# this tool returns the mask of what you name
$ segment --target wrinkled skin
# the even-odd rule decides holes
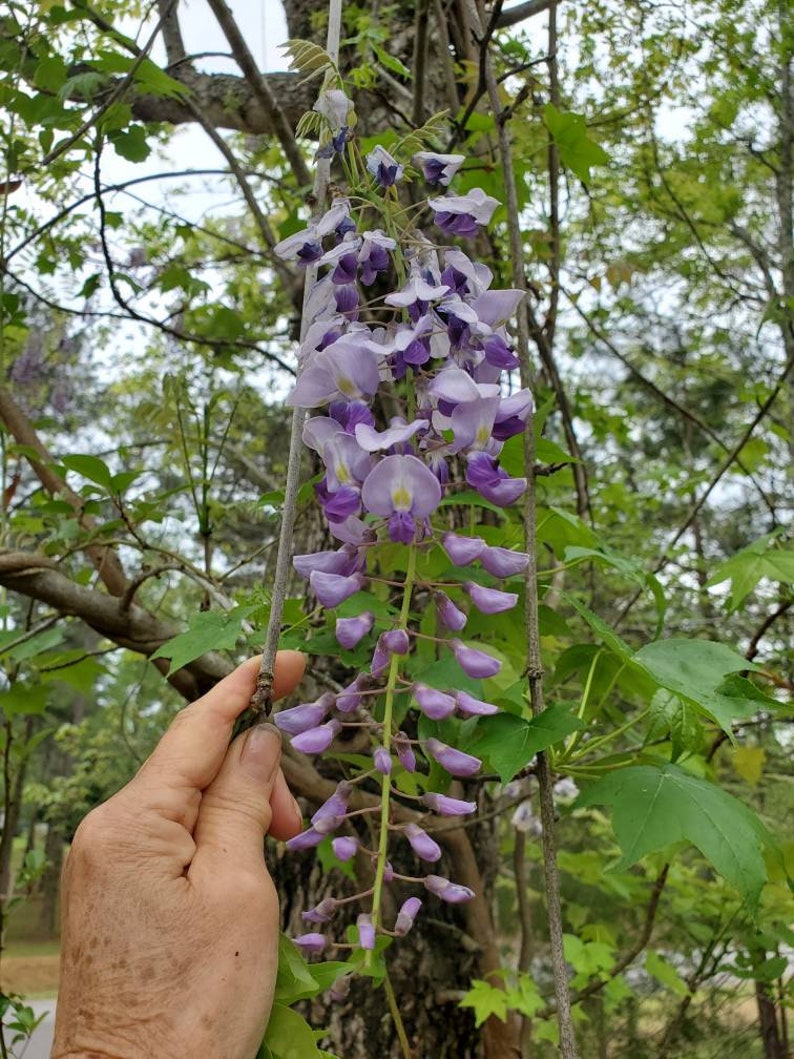
[[[53,1059],[149,1059],[167,1056],[171,1059],[254,1059],[271,1007],[277,963],[278,901],[263,855],[265,833],[285,840],[300,831],[300,813],[280,772],[280,734],[268,724],[251,730],[229,745],[234,719],[248,706],[258,670],[258,659],[252,659],[179,714],[147,762],[127,786],[85,818],[77,833],[64,871],[61,981]],[[276,672],[276,695],[289,694],[303,675],[303,657],[295,652],[280,652]]]

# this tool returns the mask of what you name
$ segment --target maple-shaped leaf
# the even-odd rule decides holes
[[[188,630],[165,642],[151,655],[151,659],[165,657],[171,660],[169,675],[176,671],[207,652],[234,648],[241,635],[243,624],[254,608],[250,606],[236,608],[228,613],[213,611],[199,612],[190,617]]]
[[[548,707],[537,716],[527,719],[504,713],[479,719],[477,733],[471,748],[479,757],[485,757],[504,783],[509,782],[540,751],[560,741],[571,733],[584,727],[584,723],[573,714],[568,706],[557,704]]]
[[[491,1016],[495,1016],[502,1021],[506,1021],[508,1005],[508,997],[504,989],[495,987],[483,980],[474,979],[470,990],[463,997],[460,1002],[460,1007],[469,1007],[474,1010],[475,1026],[479,1027]]]
[[[614,870],[624,870],[649,853],[659,851],[682,841],[696,846],[718,872],[742,895],[751,907],[755,907],[766,878],[763,851],[773,846],[771,837],[757,816],[744,804],[720,788],[672,764],[659,767],[651,765],[630,766],[611,773],[584,790],[577,801],[576,806],[604,804],[613,806],[612,824],[623,855]]]

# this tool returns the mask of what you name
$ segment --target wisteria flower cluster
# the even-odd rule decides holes
[[[363,162],[367,195],[336,198],[323,216],[276,247],[283,259],[317,267],[290,405],[311,410],[302,435],[325,469],[315,491],[337,548],[294,557],[294,566],[323,608],[335,608],[368,586],[372,548],[387,541],[405,548],[399,615],[384,626],[371,610],[335,619],[335,635],[342,648],[352,649],[372,638],[370,667],[342,690],[276,713],[275,722],[300,752],[313,755],[326,753],[347,725],[369,732],[372,766],[338,788],[312,816],[309,827],[287,844],[291,850],[309,850],[331,835],[334,854],[343,863],[359,855],[372,860],[374,885],[352,898],[327,898],[302,914],[311,931],[294,940],[307,952],[321,952],[328,940],[323,931],[343,902],[361,901],[356,930],[359,948],[372,951],[378,935],[403,936],[410,930],[423,902],[415,892],[403,902],[393,924],[382,921],[382,887],[395,881],[454,904],[472,899],[473,891],[433,872],[411,877],[396,873],[388,859],[391,843],[406,841],[420,862],[433,866],[443,854],[431,833],[438,818],[474,813],[477,804],[429,789],[424,776],[413,803],[394,785],[400,769],[413,774],[434,763],[451,777],[468,780],[482,768],[480,759],[436,737],[410,738],[410,709],[433,721],[497,713],[496,706],[456,687],[441,689],[411,679],[407,666],[419,633],[411,614],[415,593],[434,601],[440,635],[437,649],[453,658],[462,675],[477,680],[495,676],[501,662],[462,636],[470,606],[487,616],[513,609],[519,596],[503,583],[526,570],[528,555],[488,544],[479,537],[434,529],[433,518],[445,499],[461,489],[474,489],[489,503],[508,507],[524,493],[527,480],[508,476],[498,460],[505,440],[523,431],[532,406],[529,391],[507,392],[506,377],[518,364],[506,326],[524,292],[491,289],[492,271],[449,242],[452,237],[472,238],[490,221],[498,202],[478,188],[459,195],[447,191],[465,157],[423,151],[413,156],[413,169],[377,146]],[[366,848],[351,826],[351,798],[357,785],[380,787],[379,827],[374,848]],[[467,572],[445,584],[423,582],[416,569],[419,554],[440,547],[453,565]],[[331,150],[355,152],[349,143],[350,107],[341,92],[323,106],[331,127]],[[438,193],[416,207],[403,208],[397,190],[414,170]],[[418,227],[425,219],[433,224],[438,242]],[[406,811],[395,813],[395,795]]]

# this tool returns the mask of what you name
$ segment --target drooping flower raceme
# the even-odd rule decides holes
[[[523,430],[532,406],[528,391],[506,394],[504,374],[517,366],[507,327],[523,292],[491,290],[492,272],[458,247],[436,245],[429,234],[405,227],[398,189],[417,170],[437,192],[427,205],[443,236],[471,237],[490,221],[499,203],[476,187],[463,196],[445,191],[466,159],[422,150],[408,164],[379,146],[365,159],[365,194],[337,198],[322,217],[275,248],[286,260],[317,264],[319,278],[308,296],[309,324],[298,355],[299,373],[288,403],[311,411],[303,436],[324,469],[314,489],[338,548],[295,557],[294,564],[323,608],[347,607],[331,624],[341,651],[371,651],[370,661],[346,688],[276,714],[275,721],[297,749],[311,755],[328,752],[347,725],[367,729],[371,743],[370,767],[343,785],[313,816],[309,828],[287,844],[291,851],[310,850],[330,836],[336,859],[372,858],[375,884],[364,892],[354,934],[359,948],[370,954],[379,935],[403,936],[410,930],[423,902],[415,893],[403,901],[394,924],[384,923],[381,898],[385,884],[419,888],[450,904],[471,900],[473,891],[421,867],[441,860],[444,851],[431,834],[434,819],[474,813],[477,802],[429,789],[428,773],[468,783],[481,771],[478,757],[448,741],[461,719],[471,724],[497,710],[487,699],[455,685],[494,677],[501,662],[477,644],[462,639],[471,610],[488,616],[511,610],[520,598],[505,582],[526,570],[527,556],[465,534],[435,529],[441,506],[461,489],[472,488],[493,505],[510,506],[525,492],[526,479],[511,477],[499,463],[505,441]],[[444,686],[411,675],[419,630],[412,613],[419,597],[435,612],[437,650],[461,675]],[[376,566],[379,544],[403,550],[399,580],[386,570],[386,582],[399,596],[393,609],[355,603],[381,572]],[[356,786],[380,788],[380,822],[374,850],[354,826]],[[346,97],[334,91],[319,107],[332,135],[332,153],[343,149],[355,120]],[[446,557],[452,577],[443,583],[423,581],[419,557],[432,550]],[[388,848],[402,837],[419,875],[402,876],[391,867]],[[340,903],[329,897],[302,917],[320,929],[330,922]],[[320,952],[327,940],[317,929],[295,939],[305,952]],[[387,284],[366,312],[368,290],[374,283]],[[413,773],[412,787],[400,781]]]

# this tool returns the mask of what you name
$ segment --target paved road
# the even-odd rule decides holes
[[[16,1059],[49,1059],[53,1040],[55,999],[30,1001],[29,1005],[33,1008],[37,1015],[46,1014],[46,1016],[26,1046],[20,1046],[12,1053]]]

